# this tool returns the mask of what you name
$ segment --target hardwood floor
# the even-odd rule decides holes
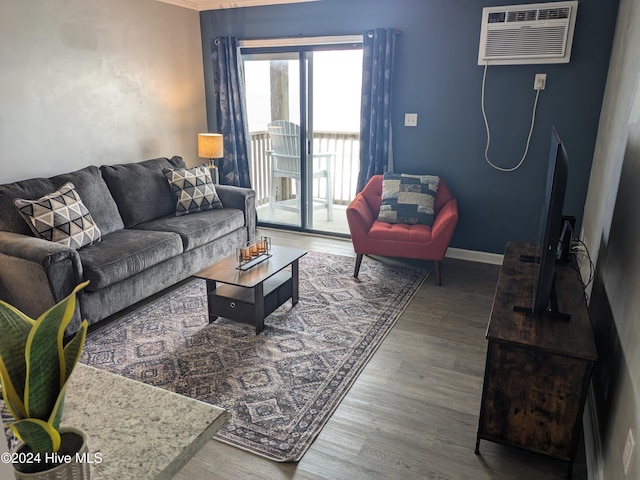
[[[177,480],[212,479],[507,479],[566,479],[566,463],[536,454],[482,440],[478,457],[474,453],[487,343],[485,333],[499,271],[498,266],[445,258],[442,265],[443,286],[435,286],[433,274],[428,278],[301,461],[296,464],[279,464],[214,440],[210,441],[176,476]],[[262,234],[271,236],[275,244],[290,245],[312,250],[354,256],[350,241],[260,229]],[[586,478],[583,453],[574,467],[573,479]],[[362,262],[382,261],[366,257]]]

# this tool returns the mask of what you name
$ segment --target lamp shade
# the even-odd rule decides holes
[[[224,155],[223,142],[223,138],[222,134],[212,133],[198,133],[198,156],[202,158],[222,158]]]

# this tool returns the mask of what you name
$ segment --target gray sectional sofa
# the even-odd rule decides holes
[[[215,261],[234,252],[238,245],[253,238],[255,230],[255,191],[248,189],[217,184],[216,190],[223,207],[176,216],[176,198],[162,170],[186,167],[181,157],[153,159],[137,163],[87,167],[74,172],[49,178],[39,178],[0,185],[0,297],[34,318],[69,294],[76,285],[87,279],[90,284],[79,294],[76,314],[66,333],[76,332],[82,318],[93,324],[186,278]],[[59,188],[67,182],[72,182],[77,193],[100,231],[101,241],[76,249],[36,237],[14,204],[16,198],[37,199]]]

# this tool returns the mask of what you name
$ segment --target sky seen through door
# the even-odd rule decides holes
[[[362,49],[352,50],[313,51],[313,129],[319,131],[348,132],[360,132],[360,106],[362,71]],[[272,120],[271,109],[270,60],[252,60],[244,62],[248,118],[250,132],[266,131],[268,123]],[[289,120],[300,124],[299,65],[298,60],[277,60],[288,64],[289,94]]]

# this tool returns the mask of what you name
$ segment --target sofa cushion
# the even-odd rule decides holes
[[[383,177],[381,203],[378,219],[381,222],[396,224],[407,224],[411,225],[420,224],[432,226],[434,219],[434,201],[438,189],[439,177],[430,175],[417,175],[385,173]]]
[[[68,182],[72,182],[84,204],[91,214],[94,221],[103,235],[123,228],[123,222],[118,211],[118,208],[97,166],[89,166],[71,173],[63,174],[48,178],[38,178],[0,185],[0,230],[29,235],[33,234],[13,204],[13,200],[17,198],[36,199],[56,190]]]
[[[174,156],[170,160],[166,158],[158,158],[135,163],[102,166],[101,170],[105,181],[115,201],[126,228],[174,213],[175,209],[175,198],[167,181],[162,172],[162,168],[185,168],[184,162],[181,157]]]
[[[67,182],[59,189],[36,200],[15,199],[14,204],[33,232],[37,237],[76,249],[98,242],[101,236],[100,230],[95,224],[91,215],[80,198],[71,182]]]
[[[178,216],[201,211],[213,209],[222,208],[223,206],[217,194],[215,186],[213,182],[209,168],[201,166],[188,169],[183,168],[167,169],[163,169],[163,173],[166,177],[176,198],[176,204],[175,215]]]
[[[185,251],[193,249],[217,239],[240,228],[244,227],[245,221],[243,212],[237,209],[225,208],[221,209],[209,210],[182,216],[170,216],[137,225],[136,228],[145,230],[174,232],[180,235]]]
[[[137,274],[150,267],[179,254],[183,252],[182,243],[179,235],[171,232],[162,232],[131,229],[124,229],[112,233],[103,237],[101,242],[82,249],[78,251],[82,262],[85,280],[91,280],[85,290],[96,291]]]

